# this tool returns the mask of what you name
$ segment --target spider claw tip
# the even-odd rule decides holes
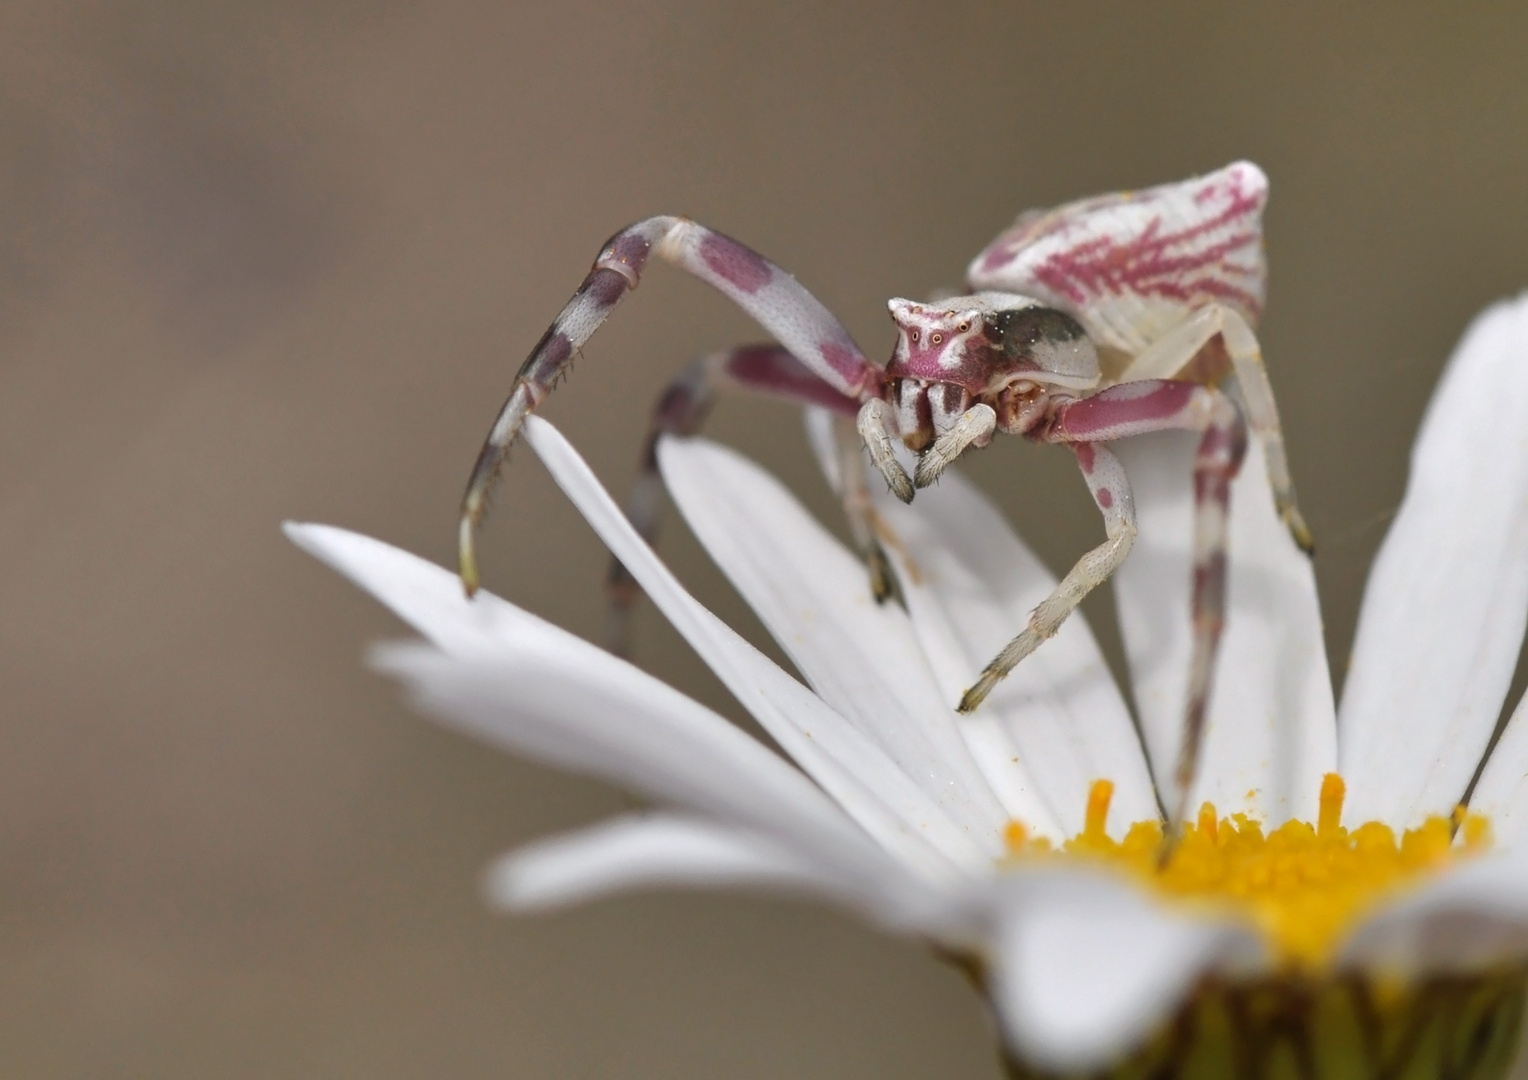
[[[461,557],[459,567],[459,575],[465,597],[470,600],[475,596],[480,587],[480,579],[476,563],[470,552],[464,552]]]

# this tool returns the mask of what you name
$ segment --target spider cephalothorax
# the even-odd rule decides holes
[[[1309,551],[1310,539],[1295,502],[1274,401],[1252,326],[1262,311],[1265,272],[1260,226],[1267,180],[1255,165],[1241,161],[1208,175],[1143,191],[1102,196],[1023,216],[972,261],[966,276],[972,294],[924,303],[894,298],[888,305],[899,336],[886,366],[872,363],[837,320],[791,276],[745,245],[684,218],[659,216],[635,224],[611,237],[580,288],[528,358],[486,442],[467,490],[460,527],[462,576],[469,593],[476,588],[475,532],[493,479],[525,416],[540,404],[586,340],[639,279],[652,255],[676,264],[733,300],[775,336],[778,344],[746,346],[702,357],[683,372],[662,396],[628,513],[649,539],[656,532],[661,496],[654,446],[663,433],[690,434],[700,427],[718,388],[745,389],[831,409],[843,418],[838,473],[850,531],[869,567],[871,587],[878,600],[895,595],[895,582],[872,525],[862,446],[895,495],[908,502],[966,450],[986,445],[997,431],[1070,446],[1104,519],[1106,541],[1080,559],[956,706],[971,712],[1015,665],[1051,636],[1086,594],[1113,573],[1131,549],[1136,530],[1131,485],[1108,442],[1170,428],[1202,433],[1195,465],[1194,648],[1177,782],[1185,796],[1196,766],[1224,606],[1226,510],[1231,479],[1240,468],[1248,426],[1262,444],[1275,501],[1296,542]],[[636,586],[618,565],[612,569],[613,636],[619,648]],[[920,455],[911,477],[896,455],[896,439]],[[1227,374],[1235,374],[1240,407],[1216,387]],[[1112,355],[1108,376],[1100,368],[1100,349]]]
[[[1045,389],[1085,391],[1096,385],[1100,377],[1096,350],[1083,327],[1068,315],[1024,296],[991,292],[923,304],[898,298],[887,303],[900,335],[886,370],[887,400],[895,407],[900,435],[910,450],[922,451],[938,436],[947,434],[974,403],[983,403],[994,409],[997,430],[1022,435],[1043,417]]]

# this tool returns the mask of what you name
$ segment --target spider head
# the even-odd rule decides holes
[[[1097,385],[1100,375],[1096,349],[1084,328],[1073,318],[1032,298],[1011,294],[986,292],[927,303],[894,298],[887,305],[900,337],[887,369],[890,402],[897,408],[899,432],[910,449],[923,450],[937,435],[945,433],[974,401],[984,401],[997,409],[1002,430],[1021,433],[1043,418],[1047,394],[1086,392]]]
[[[899,333],[898,341],[887,371],[890,375],[933,382],[958,384],[973,393],[980,392],[988,383],[994,364],[1001,361],[1001,352],[995,349],[996,340],[990,332],[990,312],[986,305],[974,303],[977,297],[960,297],[925,305],[899,298],[888,301],[888,308]]]
[[[1056,389],[1085,390],[1097,385],[1099,373],[1097,352],[1085,329],[1074,318],[1035,299],[1013,294],[986,292],[922,304],[904,299],[889,300],[888,308],[900,335],[887,371],[890,376],[956,384],[974,395],[995,392],[1018,378]]]

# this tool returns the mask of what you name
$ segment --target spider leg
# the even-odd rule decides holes
[[[793,277],[751,249],[722,234],[680,217],[660,216],[641,221],[617,233],[602,249],[587,277],[525,361],[479,455],[464,496],[458,535],[462,582],[470,596],[478,584],[474,537],[495,477],[526,416],[545,399],[578,352],[624,296],[637,285],[649,258],[655,254],[706,282],[740,306],[779,341],[802,365],[837,391],[857,401],[881,389],[883,370],[864,355],[839,321]]]
[[[836,414],[832,419],[833,450],[837,463],[837,491],[844,509],[851,540],[867,567],[872,595],[878,604],[902,599],[896,575],[877,533],[877,513],[871,493],[864,445],[851,418]]]
[[[1175,774],[1181,794],[1171,823],[1181,822],[1197,770],[1224,616],[1227,571],[1226,550],[1230,485],[1245,455],[1247,432],[1241,413],[1226,395],[1209,387],[1185,381],[1145,380],[1120,384],[1064,407],[1045,437],[1049,441],[1071,443],[1103,513],[1110,540],[1084,556],[1049,597],[1037,607],[1024,631],[991,663],[957,708],[969,713],[1014,666],[1053,633],[1086,593],[1105,579],[1123,561],[1136,530],[1123,471],[1115,457],[1096,443],[1170,428],[1203,432],[1194,465],[1195,519],[1194,577],[1191,604],[1193,643],[1182,741]],[[1120,506],[1120,524],[1111,523],[1110,512]],[[1091,471],[1086,451],[1093,454]]]
[[[1220,372],[1208,371],[1190,374],[1187,370],[1206,345],[1219,335],[1239,384],[1250,428],[1262,446],[1277,510],[1297,545],[1309,555],[1314,549],[1313,537],[1300,512],[1289,467],[1276,403],[1256,336],[1247,321],[1231,307],[1213,303],[1197,309],[1133,359],[1119,381],[1174,378],[1211,382]]]
[[[956,709],[962,713],[971,713],[1018,664],[1058,631],[1061,625],[1087,594],[1107,579],[1127,556],[1137,535],[1133,497],[1123,466],[1105,444],[1077,440],[1071,446],[1091,491],[1103,515],[1107,540],[1082,556],[1047,598],[1034,609],[1025,628],[988,664],[975,684],[964,693]]]
[[[896,414],[892,406],[882,398],[872,398],[865,401],[857,414],[856,427],[873,463],[881,473],[893,494],[904,503],[911,503],[915,493],[913,484],[895,454],[890,432],[897,430]]]
[[[701,429],[720,392],[752,392],[799,404],[822,406],[838,414],[836,429],[848,437],[838,439],[840,492],[852,536],[869,569],[873,594],[881,602],[895,594],[896,586],[887,556],[875,537],[870,518],[871,504],[861,443],[846,419],[855,415],[857,403],[814,374],[781,345],[755,344],[712,353],[692,361],[663,391],[654,410],[636,478],[625,507],[627,517],[649,545],[656,541],[666,496],[658,466],[657,447],[664,434],[693,435]],[[627,655],[631,609],[642,594],[639,585],[618,559],[612,558],[608,577],[607,648],[618,655]]]
[[[927,487],[968,448],[988,446],[997,426],[997,413],[990,405],[978,403],[960,415],[954,424],[946,431],[938,436],[920,457],[915,472],[914,483],[917,488]]]

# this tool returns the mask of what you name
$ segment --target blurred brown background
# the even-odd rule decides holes
[[[1440,363],[1473,311],[1528,284],[1528,7],[1443,5],[974,3],[711,4],[685,0],[180,3],[0,2],[0,612],[0,1072],[31,1077],[995,1077],[986,1023],[963,983],[917,948],[810,905],[727,896],[649,895],[533,919],[491,918],[476,894],[480,867],[505,847],[621,808],[622,794],[497,755],[425,724],[359,663],[363,647],[400,627],[278,535],[286,516],[347,524],[447,562],[460,486],[515,369],[614,228],[654,211],[686,212],[752,243],[801,276],[877,356],[890,347],[883,300],[956,281],[968,258],[1022,207],[1179,178],[1247,156],[1271,173],[1271,302],[1264,336],[1319,557],[1333,658],[1346,655],[1366,564],[1401,493],[1409,441]],[[604,331],[549,409],[613,486],[626,486],[652,397],[685,357],[757,333],[705,287],[660,268]],[[589,637],[600,631],[604,553],[527,454],[518,455],[483,548],[489,586]],[[1058,569],[1095,540],[1100,526],[1066,456],[1007,441],[971,465]],[[794,478],[823,506],[789,409],[726,404],[711,429]],[[647,611],[638,660],[733,716],[737,710],[672,633]],[[709,604],[758,633],[687,535],[672,528],[662,549]]]

